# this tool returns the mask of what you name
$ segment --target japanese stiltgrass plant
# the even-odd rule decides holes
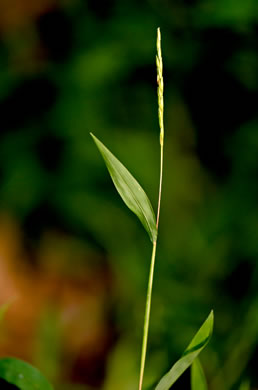
[[[157,31],[157,55],[156,55],[158,94],[158,113],[160,133],[159,139],[160,147],[160,171],[157,212],[155,216],[150,200],[140,185],[127,169],[109,150],[101,141],[91,134],[104,160],[111,177],[116,188],[125,203],[136,215],[139,218],[147,232],[152,243],[152,251],[147,292],[143,332],[143,337],[141,355],[139,382],[139,390],[142,390],[147,347],[149,325],[150,319],[151,302],[154,271],[160,214],[163,172],[164,125],[164,102],[163,93],[164,89],[163,74],[163,66],[161,48],[161,39],[160,28]],[[211,312],[208,317],[194,337],[180,359],[174,364],[170,370],[158,383],[155,390],[168,390],[189,366],[194,362],[191,378],[192,390],[203,390],[207,389],[205,378],[199,361],[195,361],[198,355],[207,344],[211,336],[213,327],[213,312]]]
[[[142,390],[146,357],[151,306],[152,291],[159,223],[161,200],[163,168],[164,126],[163,117],[164,109],[163,92],[164,88],[163,77],[163,67],[161,49],[161,38],[160,31],[158,28],[157,33],[157,53],[156,57],[158,92],[158,113],[160,133],[159,137],[160,149],[160,173],[157,212],[155,216],[150,200],[140,185],[127,169],[109,150],[97,137],[91,134],[104,160],[111,177],[116,188],[126,205],[135,213],[142,223],[149,236],[152,246],[152,250],[144,320],[139,379],[139,390]],[[212,310],[208,317],[192,339],[182,356],[161,379],[154,390],[169,390],[186,369],[191,366],[191,386],[192,390],[207,390],[207,386],[205,378],[198,356],[205,347],[209,341],[213,330],[213,313]],[[9,383],[14,385],[21,390],[53,390],[53,388],[38,370],[29,364],[18,359],[8,357],[0,359],[0,377]],[[0,319],[2,318],[7,307],[5,304],[0,310]],[[241,388],[246,389],[245,384]]]

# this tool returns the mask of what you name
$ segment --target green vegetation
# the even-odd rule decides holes
[[[6,380],[7,382],[16,386],[21,390],[53,390],[53,388],[42,375],[38,370],[27,363],[23,361],[17,359],[11,358],[4,358],[0,360],[0,378]]]
[[[1,304],[17,298],[8,310],[1,329],[0,356],[12,356],[26,361],[38,368],[57,390],[130,390],[138,388],[141,353],[143,313],[151,252],[150,243],[139,222],[118,196],[89,135],[91,131],[111,149],[142,185],[155,211],[155,225],[158,199],[159,173],[158,116],[155,90],[157,85],[155,65],[155,30],[160,25],[163,38],[165,121],[164,166],[162,203],[143,389],[152,390],[180,356],[212,308],[216,319],[213,337],[200,356],[208,390],[254,390],[258,388],[257,366],[258,342],[258,248],[257,244],[258,198],[258,130],[257,101],[258,95],[257,0],[125,1],[112,0],[100,3],[90,0],[11,0],[1,0],[0,5],[0,250]],[[195,360],[190,368],[173,384],[173,390],[184,390],[204,379]]]

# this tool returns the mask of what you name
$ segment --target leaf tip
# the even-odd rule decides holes
[[[211,323],[210,324],[210,335],[212,334],[214,325],[214,312],[215,311],[211,310],[209,315],[207,319],[207,322]]]

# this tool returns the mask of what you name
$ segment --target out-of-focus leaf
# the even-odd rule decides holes
[[[142,223],[149,235],[152,242],[156,241],[157,235],[157,231],[154,212],[151,203],[143,189],[131,174],[119,160],[106,148],[104,144],[100,141],[91,133],[91,134],[99,150],[103,157],[111,177],[116,188],[118,192],[129,209],[133,211],[138,217]]]
[[[39,370],[27,363],[18,359],[12,358],[4,358],[0,360],[0,377],[9,383],[15,385],[21,390],[53,390],[53,388],[45,378],[40,372]]]
[[[249,380],[246,380],[242,382],[239,388],[239,390],[250,390],[250,384]]]
[[[201,364],[199,359],[197,357],[193,362],[191,366],[191,390],[208,390],[208,388],[204,372]]]
[[[209,341],[211,337],[213,329],[214,318],[213,311],[211,312],[186,349],[182,357],[174,364],[169,372],[165,374],[156,387],[155,390],[169,390],[170,388],[183,373],[193,362]]]

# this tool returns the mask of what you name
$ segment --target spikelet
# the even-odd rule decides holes
[[[157,53],[156,57],[157,73],[157,82],[158,86],[157,90],[158,98],[158,112],[160,131],[160,143],[162,147],[163,145],[164,133],[164,124],[163,120],[164,110],[164,105],[163,94],[164,90],[163,73],[163,66],[161,48],[161,39],[160,28],[158,28],[157,31]]]

